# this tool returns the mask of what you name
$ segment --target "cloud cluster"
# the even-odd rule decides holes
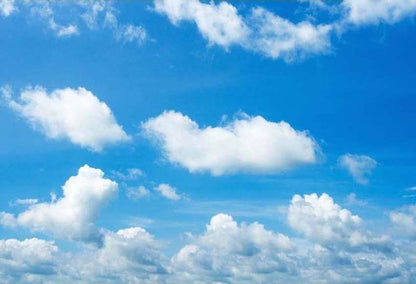
[[[104,178],[104,173],[99,169],[95,169],[85,165],[78,170],[78,174],[69,178],[62,187],[64,196],[49,203],[37,203],[30,205],[28,209],[14,217],[7,213],[3,213],[0,219],[2,224],[8,226],[21,226],[29,229],[35,232],[43,232],[60,238],[72,240],[78,240],[86,242],[92,242],[100,244],[102,240],[102,233],[96,228],[94,223],[98,216],[100,209],[110,200],[115,197],[118,191],[118,186],[116,182]]]
[[[212,217],[204,232],[198,235],[189,234],[185,245],[181,248],[169,259],[161,253],[162,243],[144,229],[135,227],[120,230],[116,232],[103,231],[102,247],[85,247],[78,251],[59,253],[55,243],[36,239],[18,241],[13,239],[0,241],[0,272],[6,281],[15,283],[17,279],[47,279],[56,283],[98,282],[103,281],[115,282],[168,283],[210,283],[214,282],[247,283],[272,283],[276,281],[327,282],[335,283],[356,282],[413,282],[416,278],[416,271],[412,268],[413,258],[412,248],[413,236],[405,244],[398,241],[392,242],[388,237],[379,236],[367,230],[361,218],[335,203],[328,194],[312,194],[304,196],[294,195],[287,211],[288,225],[303,237],[293,237],[266,229],[262,224],[255,222],[238,224],[232,216],[220,213]],[[411,207],[405,214],[410,215],[414,211]],[[392,215],[392,222],[396,222],[396,215]]]
[[[242,172],[247,173],[259,173],[263,174],[280,172],[300,165],[316,163],[319,149],[315,141],[307,132],[295,130],[287,123],[283,121],[277,123],[268,121],[260,116],[251,117],[245,114],[222,126],[200,128],[197,123],[181,113],[172,111],[166,111],[157,117],[153,118],[142,124],[143,129],[148,137],[154,138],[161,146],[166,157],[171,163],[177,163],[192,172],[209,172],[215,176]]]
[[[347,170],[357,183],[362,184],[368,184],[369,180],[368,176],[372,173],[373,169],[377,166],[377,162],[369,156],[363,155],[346,154],[341,156],[340,156],[338,160],[338,164],[343,168]]]
[[[308,21],[304,21],[299,23],[294,23],[286,19],[280,17],[262,8],[254,8],[249,16],[245,18],[239,14],[237,8],[227,2],[221,2],[217,4],[213,2],[203,3],[198,0],[161,0],[155,2],[155,10],[160,13],[166,14],[172,23],[176,25],[182,21],[194,21],[202,35],[207,39],[210,44],[215,44],[227,48],[232,45],[238,45],[246,49],[256,51],[272,58],[282,58],[287,61],[291,61],[299,57],[303,57],[309,54],[327,52],[330,47],[330,37],[331,25],[315,25]]]
[[[34,281],[37,275],[39,281],[43,277],[56,273],[58,247],[52,242],[34,238],[21,241],[14,239],[0,240],[0,277],[3,283],[26,283]]]
[[[3,89],[3,96],[11,109],[15,111],[28,121],[34,129],[41,132],[49,138],[54,139],[67,139],[75,144],[93,151],[101,151],[106,146],[123,142],[129,141],[130,138],[116,121],[112,112],[108,106],[97,98],[93,93],[81,87],[76,89],[69,88],[61,89],[57,89],[49,93],[43,88],[39,87],[25,89],[20,95],[17,101],[11,97],[10,91],[7,87]]]
[[[328,23],[317,23],[313,20],[308,20],[307,14],[304,20],[296,23],[275,14],[261,7],[253,7],[247,15],[240,14],[236,7],[227,2],[216,3],[212,2],[207,3],[196,0],[156,0],[154,6],[156,11],[167,16],[172,23],[176,25],[182,21],[194,22],[202,36],[207,39],[210,44],[216,44],[227,49],[232,45],[239,46],[247,50],[257,52],[274,59],[279,58],[289,61],[300,59],[313,54],[327,53],[331,51],[331,36],[335,33],[339,34],[353,27],[365,25],[384,23],[392,24],[416,13],[416,3],[412,0],[345,0],[338,4],[326,4],[320,1],[312,1],[311,5],[318,8],[328,8],[339,17]]]

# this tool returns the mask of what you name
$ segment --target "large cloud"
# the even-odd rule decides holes
[[[0,277],[2,283],[27,283],[32,282],[37,278],[41,279],[47,275],[54,274],[56,271],[56,267],[57,263],[55,258],[58,251],[57,246],[52,242],[34,238],[21,241],[14,239],[0,240]]]
[[[18,100],[13,100],[10,92],[7,88],[3,88],[3,95],[7,101],[11,109],[17,112],[23,117],[37,130],[45,134],[48,138],[55,139],[68,139],[73,143],[89,149],[93,151],[101,151],[105,146],[122,142],[128,141],[130,138],[117,123],[111,110],[105,103],[100,101],[94,94],[83,88],[73,89],[69,88],[61,89],[57,89],[48,94],[44,88],[37,87],[27,89],[22,92]]]
[[[206,282],[232,282],[237,283],[256,282],[263,279],[264,275],[282,275],[286,274],[290,275],[294,269],[294,263],[287,257],[287,253],[293,249],[293,245],[288,237],[281,234],[277,234],[267,230],[260,223],[244,224],[238,225],[231,216],[223,214],[218,214],[212,218],[206,229],[206,232],[200,236],[192,237],[190,243],[183,247],[172,259],[172,264],[181,279],[197,282],[199,281]]]
[[[36,280],[57,283],[96,283],[100,282],[127,283],[263,283],[288,282],[321,283],[348,283],[357,282],[378,283],[383,282],[404,283],[413,282],[416,278],[414,251],[412,241],[401,244],[400,240],[391,243],[366,230],[361,218],[336,204],[330,196],[313,194],[302,197],[295,195],[289,207],[288,218],[290,225],[304,237],[290,237],[267,229],[260,223],[238,223],[230,215],[218,214],[212,217],[204,232],[198,235],[189,234],[185,245],[177,251],[169,261],[161,252],[163,242],[159,241],[139,226],[116,231],[103,231],[102,247],[83,246],[58,255],[56,246],[51,242],[35,239],[22,241],[12,240],[0,241],[0,275],[5,282],[32,282]]]
[[[25,211],[19,214],[13,221],[10,214],[3,214],[1,220],[4,225],[9,226],[16,225],[28,228],[36,232],[45,232],[60,238],[90,242],[101,243],[102,233],[96,228],[94,223],[98,216],[100,209],[111,199],[118,193],[118,186],[116,182],[103,178],[104,174],[100,169],[95,169],[85,165],[79,169],[78,174],[69,178],[62,187],[63,191],[63,197],[57,200],[53,200],[49,203],[39,203],[32,205]]]
[[[362,228],[362,221],[360,217],[352,214],[349,210],[341,208],[338,204],[334,203],[333,199],[329,195],[324,193],[319,197],[315,192],[314,194],[301,196],[296,194],[292,199],[288,212],[288,221],[290,226],[297,231],[303,234],[308,238],[320,244],[327,246],[346,246],[349,248],[366,247],[378,247],[382,248],[388,244],[388,237],[383,237],[375,238]]]
[[[307,132],[294,130],[288,123],[282,121],[277,123],[268,121],[260,116],[251,117],[246,115],[236,119],[221,127],[212,127],[200,128],[197,123],[181,113],[172,111],[166,111],[157,117],[150,119],[142,125],[148,136],[156,138],[159,142],[166,156],[170,162],[179,164],[185,167],[191,172],[209,172],[215,176],[239,172],[254,173],[274,173],[289,169],[300,165],[313,163],[317,161],[317,153],[318,147],[314,140]]]
[[[101,280],[110,279],[117,283],[160,283],[160,277],[167,273],[165,266],[167,260],[163,256],[160,251],[161,247],[161,242],[155,240],[153,236],[140,227],[134,227],[112,232],[106,232],[103,241],[103,247],[72,255],[72,260],[68,261],[69,276],[69,280],[73,280],[75,275],[84,281],[91,282],[97,282],[100,278]]]

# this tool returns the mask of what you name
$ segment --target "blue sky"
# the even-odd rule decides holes
[[[403,0],[319,2],[206,2],[177,0],[124,2],[18,2],[2,0],[0,6],[0,83],[2,90],[0,125],[4,138],[0,140],[0,277],[3,282],[158,282],[249,283],[300,282],[412,282],[416,281],[413,246],[416,236],[415,97],[413,84],[416,62],[414,54],[416,2]],[[66,183],[65,197],[61,187]],[[265,267],[257,267],[260,259]]]

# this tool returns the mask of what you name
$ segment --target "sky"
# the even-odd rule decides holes
[[[416,125],[416,95],[414,90],[416,27],[416,0],[274,1],[213,1],[183,0],[132,1],[25,1],[0,0],[0,201],[0,283],[168,283],[416,283]]]

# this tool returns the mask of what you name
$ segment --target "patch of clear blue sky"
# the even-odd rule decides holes
[[[11,84],[16,93],[26,85],[40,85],[49,89],[81,86],[91,91],[111,108],[118,121],[130,135],[138,134],[140,122],[170,109],[183,112],[201,125],[217,125],[224,114],[230,116],[239,111],[262,116],[271,121],[285,120],[297,129],[308,130],[320,144],[325,157],[322,163],[275,175],[240,175],[213,177],[207,174],[190,174],[185,169],[162,162],[160,153],[145,139],[135,135],[134,143],[108,148],[102,153],[92,153],[66,142],[49,140],[29,127],[26,122],[4,107],[0,108],[0,211],[18,211],[17,207],[9,208],[9,201],[19,198],[36,198],[48,201],[51,190],[61,195],[60,186],[84,164],[102,169],[109,177],[111,171],[135,167],[144,170],[146,177],[130,182],[129,186],[166,182],[190,196],[190,200],[174,202],[154,196],[136,201],[127,200],[123,186],[117,199],[101,212],[98,226],[116,230],[136,223],[145,227],[159,238],[176,242],[184,231],[201,232],[215,211],[234,214],[238,221],[259,221],[271,229],[286,232],[285,221],[276,207],[287,206],[292,196],[297,193],[328,192],[338,203],[343,204],[348,193],[355,192],[359,198],[368,201],[369,205],[364,207],[347,206],[355,213],[375,221],[385,218],[384,211],[413,202],[412,198],[402,199],[403,189],[416,185],[416,119],[415,68],[416,25],[408,19],[392,26],[383,25],[353,30],[333,41],[333,54],[316,56],[289,65],[281,60],[273,60],[233,47],[227,51],[215,46],[209,47],[192,23],[184,23],[175,28],[167,19],[146,9],[151,4],[140,2],[116,2],[116,7],[120,9],[120,21],[143,25],[152,39],[141,46],[116,42],[110,32],[105,30],[92,31],[82,30],[80,36],[67,39],[58,39],[45,28],[30,21],[21,13],[0,21],[0,84]],[[367,186],[356,184],[348,174],[336,166],[337,156],[348,152],[369,155],[380,163]],[[299,16],[290,5],[277,3],[267,6],[295,20]],[[0,230],[4,237],[30,235],[26,230]]]

